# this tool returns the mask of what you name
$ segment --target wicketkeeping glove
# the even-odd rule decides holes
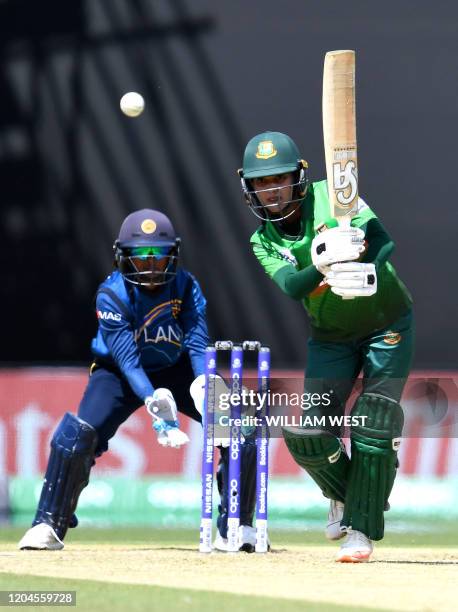
[[[154,391],[153,395],[145,398],[144,402],[147,410],[153,419],[152,425],[157,434],[159,444],[165,447],[169,446],[175,448],[179,448],[190,441],[186,433],[180,430],[178,420],[176,403],[170,390],[165,388],[159,388]]]
[[[328,229],[318,234],[312,241],[311,250],[312,262],[322,274],[327,274],[330,265],[337,262],[341,262],[350,261],[358,259],[364,249],[364,233],[360,228],[352,227],[338,227]]]
[[[374,295],[377,291],[377,277],[375,265],[371,263],[366,263],[351,262],[347,263],[340,263],[332,264],[329,271],[326,275],[324,280],[331,288],[332,292],[342,297],[366,297]]]

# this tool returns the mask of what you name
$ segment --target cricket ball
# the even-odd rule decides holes
[[[140,115],[143,111],[145,106],[145,102],[143,96],[136,92],[128,92],[123,95],[120,101],[120,107],[123,113],[127,116],[132,117],[136,117]]]

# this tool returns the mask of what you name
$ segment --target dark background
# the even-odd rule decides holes
[[[124,216],[140,207],[160,208],[170,216],[183,240],[183,263],[198,277],[208,299],[210,327],[213,338],[258,338],[272,346],[274,366],[302,366],[306,352],[307,322],[301,306],[281,294],[250,253],[249,237],[258,223],[242,202],[236,173],[247,139],[265,129],[289,132],[310,164],[312,181],[325,177],[321,124],[321,87],[323,56],[327,50],[351,48],[357,51],[357,98],[360,192],[380,217],[398,245],[392,261],[414,296],[417,322],[417,367],[456,367],[455,348],[458,343],[456,318],[457,136],[458,50],[458,3],[450,1],[390,0],[380,3],[356,1],[242,0],[160,0],[0,1],[0,153],[2,286],[2,362],[84,362],[90,360],[89,343],[96,327],[92,301],[97,285],[111,269],[112,244]],[[119,112],[119,97],[132,89],[145,95],[147,106],[143,116],[130,120]]]

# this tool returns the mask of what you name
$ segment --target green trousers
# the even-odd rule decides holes
[[[364,338],[344,343],[319,341],[311,338],[308,343],[308,353],[304,387],[305,393],[330,393],[331,405],[322,409],[322,414],[342,414],[346,403],[353,389],[357,384],[359,393],[371,393],[380,395],[399,402],[410,370],[413,356],[415,334],[412,311],[408,312],[387,328],[379,330]],[[361,372],[363,378],[357,379]]]

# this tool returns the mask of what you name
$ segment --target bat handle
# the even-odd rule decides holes
[[[338,222],[339,226],[343,229],[349,229],[351,224],[351,217],[349,216],[344,216],[339,218],[338,217]]]
[[[343,229],[347,229],[350,227],[351,221],[351,217],[347,216],[345,216],[338,219],[339,226]],[[343,296],[342,299],[345,300],[352,300],[355,298],[351,296]]]

